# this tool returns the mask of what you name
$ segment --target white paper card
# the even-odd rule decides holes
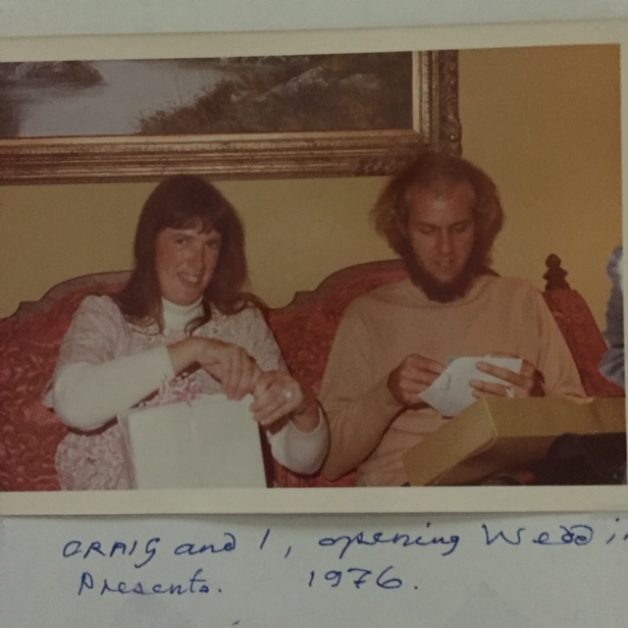
[[[628,614],[627,578],[628,521],[624,513],[533,515],[529,516],[341,515],[322,517],[260,516],[216,517],[0,518],[0,623],[1,627],[92,628],[366,628],[390,626],[396,628],[625,628]]]
[[[520,371],[523,362],[520,358],[489,356],[482,357],[459,357],[452,360],[447,367],[430,386],[420,394],[420,398],[444,416],[455,416],[478,399],[473,394],[468,380],[474,379],[503,384],[503,380],[477,369],[477,362],[484,362],[516,372]]]
[[[259,430],[249,409],[252,399],[249,395],[239,401],[229,400],[222,394],[204,396],[191,402],[181,402],[132,412],[120,420],[135,488],[170,488],[239,487],[264,488],[266,484]]]

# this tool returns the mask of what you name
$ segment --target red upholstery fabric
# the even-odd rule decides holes
[[[45,389],[52,376],[60,343],[75,310],[86,294],[113,291],[119,284],[121,275],[95,276],[70,281],[60,290],[53,291],[31,310],[0,321],[0,343],[2,358],[0,365],[0,491],[54,490],[59,488],[54,467],[54,457],[57,446],[68,430],[41,401]],[[291,304],[283,308],[266,311],[267,318],[293,374],[318,392],[328,355],[338,323],[347,305],[357,296],[380,285],[401,279],[406,274],[397,260],[362,264],[344,269],[328,278],[315,292],[299,294]],[[606,346],[583,298],[574,290],[556,290],[544,295],[574,355],[588,394],[602,396],[623,395],[623,391],[605,380],[596,370]],[[351,486],[354,480],[353,473],[332,484],[320,476],[304,478],[294,475],[275,463],[274,473],[277,485],[283,487],[320,486]]]
[[[587,394],[593,396],[608,397],[624,395],[624,390],[602,376],[598,370],[598,366],[607,347],[603,337],[584,299],[577,291],[567,288],[560,288],[544,292],[544,298],[558,325],[576,362],[583,385]]]
[[[95,283],[90,288],[84,287],[69,293],[49,307],[18,317],[11,317],[0,322],[0,346],[2,350],[2,359],[0,365],[0,490],[6,491],[59,490],[54,464],[54,456],[58,444],[67,432],[67,428],[61,423],[57,416],[42,403],[43,394],[52,377],[60,343],[69,325],[72,315],[82,300],[87,294],[99,291],[103,287]]]
[[[337,327],[346,307],[356,297],[383,284],[399,280],[407,276],[399,261],[362,264],[344,269],[332,275],[311,294],[298,295],[293,303],[284,308],[267,311],[267,317],[291,373],[300,381],[312,387],[315,393],[319,392],[321,381]],[[356,474],[351,473],[334,482],[327,481],[321,474],[310,477],[296,476],[275,462],[274,472],[276,484],[283,487],[303,487],[307,486],[330,487],[353,486]]]

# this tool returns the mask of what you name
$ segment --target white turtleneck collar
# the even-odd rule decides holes
[[[179,305],[171,302],[162,297],[162,310],[163,314],[164,330],[179,331],[184,330],[188,322],[203,314],[202,297],[194,303],[190,305]]]

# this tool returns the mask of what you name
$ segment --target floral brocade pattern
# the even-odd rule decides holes
[[[267,317],[289,369],[296,379],[308,385],[318,394],[336,330],[346,308],[356,297],[383,284],[398,281],[407,275],[398,263],[384,269],[368,272],[357,272],[345,271],[345,276],[334,282],[333,276],[312,295],[306,295],[304,299],[281,309],[269,311]],[[278,486],[295,488],[300,487],[340,487],[353,486],[355,482],[355,473],[350,473],[335,481],[330,481],[320,474],[310,477],[299,476],[275,464],[275,481]]]
[[[558,325],[565,339],[574,359],[587,395],[605,397],[625,396],[622,388],[607,380],[599,371],[599,363],[607,348],[603,337],[597,326],[589,308],[582,296],[575,290],[563,288],[558,288],[544,293],[544,298]]]
[[[74,312],[86,295],[106,288],[111,292],[116,286],[106,287],[95,283],[89,288],[74,289],[58,298],[47,308],[19,318],[11,317],[0,322],[0,346],[3,352],[0,367],[0,491],[56,490],[60,488],[55,469],[55,451],[69,430],[41,401],[44,390],[52,377],[61,341],[67,330]],[[292,374],[318,391],[336,328],[347,305],[357,296],[382,284],[400,280],[406,275],[399,265],[386,264],[380,268],[347,268],[336,282],[327,282],[314,294],[305,295],[286,307],[266,312],[267,319]],[[603,396],[623,394],[622,390],[606,381],[597,371],[597,364],[606,346],[585,302],[576,291],[567,289],[546,292],[544,296],[573,354],[587,393]],[[354,482],[351,474],[337,482],[328,482],[320,475],[304,478],[291,473],[275,462],[274,467],[276,485],[282,487],[319,486],[349,486]]]
[[[68,433],[68,429],[42,401],[44,390],[52,377],[61,341],[79,304],[88,293],[97,290],[99,286],[93,286],[89,289],[79,289],[57,301],[48,310],[25,316],[22,320],[9,318],[0,323],[0,345],[2,349],[2,359],[0,365],[0,490],[11,491],[44,490],[56,490],[60,489],[54,464],[55,453],[59,443]]]
[[[329,353],[333,342],[336,330],[346,308],[356,297],[381,285],[401,280],[406,276],[405,271],[398,266],[393,268],[365,274],[357,273],[341,282],[333,283],[322,290],[323,294],[309,295],[302,301],[277,310],[270,310],[267,315],[268,322],[275,335],[283,356],[294,377],[313,388],[318,394]]]
[[[0,367],[0,491],[58,490],[60,486],[55,467],[55,454],[62,440],[71,432],[42,401],[42,396],[53,375],[61,342],[80,303],[89,294],[114,292],[120,285],[104,285],[96,281],[90,286],[67,290],[46,307],[18,318],[10,317],[0,322],[0,344],[3,348],[3,358]],[[399,280],[405,275],[399,266],[380,270],[358,271],[326,288],[322,293],[279,309],[266,312],[267,320],[284,355],[284,359],[293,375],[318,390],[337,325],[347,304],[358,295],[381,284]],[[319,475],[305,478],[292,473],[273,460],[275,486],[283,487],[312,486],[345,486],[354,484],[352,474],[336,482],[329,482]],[[108,445],[117,449],[116,433],[112,431]],[[103,443],[103,453],[108,447]],[[114,483],[118,481],[112,474]]]

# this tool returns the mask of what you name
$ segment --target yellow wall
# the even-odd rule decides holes
[[[379,178],[353,179],[314,179],[283,181],[252,181],[222,182],[218,185],[239,210],[246,227],[248,257],[254,290],[272,305],[280,305],[291,301],[295,291],[314,288],[329,272],[356,262],[391,257],[385,244],[374,236],[366,218],[367,211],[384,180]],[[0,277],[2,314],[11,314],[20,300],[37,299],[52,285],[68,277],[103,270],[121,269],[130,267],[133,231],[141,206],[155,183],[129,183],[62,186],[0,187]]]
[[[551,252],[558,254],[569,272],[568,281],[584,295],[600,325],[604,325],[604,313],[610,287],[604,268],[611,250],[621,242],[621,213],[619,48],[614,46],[566,47],[488,50],[463,52],[460,57],[461,103],[464,155],[487,170],[498,184],[507,216],[506,226],[498,238],[494,256],[495,268],[502,274],[529,277],[539,288],[543,288],[544,257]]]
[[[460,54],[460,97],[464,153],[494,176],[501,190],[508,220],[495,252],[495,268],[503,274],[528,277],[541,288],[545,254],[555,251],[563,258],[573,285],[584,294],[601,324],[608,291],[604,268],[609,252],[620,239],[619,102],[619,64],[617,48],[600,46],[469,51]],[[246,227],[253,288],[274,307],[289,302],[296,290],[311,289],[331,271],[355,262],[391,257],[387,247],[372,232],[365,216],[384,180],[380,178],[342,178],[269,181],[222,181],[219,186],[241,212]],[[46,185],[0,187],[0,317],[12,313],[20,301],[37,299],[54,283],[79,274],[129,267],[132,232],[140,207],[155,183]]]

